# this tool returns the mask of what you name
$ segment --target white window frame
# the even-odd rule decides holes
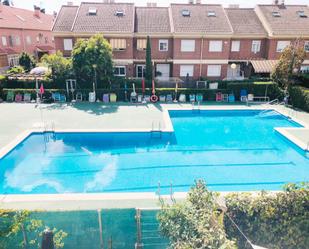
[[[159,51],[164,52],[168,51],[168,40],[166,39],[160,39],[159,42]],[[161,50],[161,44],[163,44],[163,48]]]
[[[231,52],[240,52],[240,40],[233,40],[231,46]]]
[[[114,69],[118,69],[116,68],[120,69],[120,68],[124,69],[124,74],[119,74],[121,73],[115,74],[114,72],[114,76],[119,77],[125,77],[126,75],[126,66],[115,66]]]
[[[12,55],[8,55],[7,58],[8,56],[8,61],[10,66],[18,66],[19,64],[19,55],[14,54]]]
[[[301,72],[304,73],[305,73],[309,72],[309,65],[302,65],[300,69]]]
[[[7,46],[7,37],[6,36],[2,36],[1,38],[2,44],[3,46]]]
[[[223,48],[223,41],[221,40],[210,40],[209,43],[209,52],[222,52]]]
[[[220,77],[221,75],[221,69],[222,69],[221,65],[208,65],[207,68],[207,76],[210,77]]]
[[[180,77],[187,77],[187,74],[189,74],[189,77],[193,77],[194,73],[194,65],[180,65]]]
[[[282,41],[277,41],[277,43],[276,52],[279,53],[283,52],[284,49],[289,46],[291,42],[286,40],[280,40]]]
[[[304,45],[304,49],[306,53],[307,51],[309,54],[309,41],[305,41]]]
[[[144,64],[137,64],[136,67],[136,78],[140,78],[144,78],[145,76],[146,65]],[[138,68],[141,67],[142,69],[142,76],[140,77],[138,75]]]
[[[261,50],[261,40],[254,40],[252,41],[251,52],[256,53],[260,52]]]
[[[31,45],[32,42],[31,37],[32,36],[27,35],[26,38],[26,43],[27,45]]]
[[[72,51],[73,49],[73,40],[70,38],[65,38],[64,40],[63,38],[64,50],[65,51]]]
[[[194,52],[195,50],[195,40],[181,40],[181,52]]]

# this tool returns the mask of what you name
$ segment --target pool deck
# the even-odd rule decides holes
[[[138,104],[120,103],[114,104],[92,103],[60,104],[45,104],[38,106],[34,104],[0,103],[0,115],[1,119],[0,126],[0,157],[6,153],[28,134],[34,130],[54,129],[59,131],[148,131],[160,128],[164,131],[169,131],[173,128],[167,115],[167,110],[192,110],[192,105],[189,103],[153,104]],[[122,194],[72,194],[50,195],[0,195],[0,208],[5,208],[50,209],[54,210],[63,209],[95,209],[99,207],[112,208],[119,207],[124,208],[141,207],[145,208],[158,206],[158,196],[153,193],[128,193]],[[277,105],[252,105],[248,106],[242,103],[228,104],[206,103],[199,106],[200,110],[236,110],[273,109],[286,116],[290,117],[304,126],[304,128],[280,128],[276,130],[305,150],[308,147],[309,137],[309,113],[296,110],[283,106]],[[176,193],[175,199],[183,199],[186,195],[183,193]],[[170,198],[165,196],[165,200]]]

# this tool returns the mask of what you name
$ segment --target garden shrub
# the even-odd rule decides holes
[[[302,87],[298,86],[292,86],[289,88],[290,100],[291,104],[295,107],[303,110],[307,112],[309,112],[309,89],[307,88]]]
[[[278,249],[304,249],[308,248],[309,242],[309,189],[308,185],[297,186],[292,184],[286,186],[285,191],[276,193],[262,192],[258,195],[233,193],[227,196],[226,201],[228,215],[232,218],[244,233],[253,243],[267,248]],[[230,239],[237,239],[239,248],[248,248],[243,237],[231,222],[226,217],[225,222],[226,231]]]

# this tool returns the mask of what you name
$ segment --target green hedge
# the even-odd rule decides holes
[[[307,112],[309,112],[309,89],[298,86],[291,86],[289,90],[290,97],[290,101],[293,106],[297,108],[301,109]]]
[[[309,190],[308,186],[303,186],[287,185],[285,192],[271,193],[262,192],[255,195],[249,194],[241,194],[237,193],[226,196],[226,202],[228,210],[228,214],[236,223],[244,233],[253,243],[267,248],[278,249],[307,249],[309,244]],[[227,217],[225,223],[226,231],[230,238],[237,239],[239,248],[250,248],[245,242],[243,237]]]
[[[256,96],[265,96],[266,90],[267,88],[267,95],[272,99],[278,98],[281,99],[283,98],[283,94],[277,84],[271,82],[241,83],[229,83],[229,85],[225,82],[221,84],[219,82],[219,89],[213,90],[207,89],[185,88],[178,88],[178,95],[182,93],[187,95],[200,93],[203,94],[204,100],[210,101],[215,100],[216,93],[220,91],[220,92],[228,94],[233,93],[238,101],[241,89],[247,89],[248,93],[252,93]],[[113,89],[97,89],[97,95],[101,98],[104,93],[108,93],[112,92],[117,94],[118,100],[123,101],[125,98],[125,92],[123,88],[117,88]],[[13,89],[5,88],[3,92],[4,100],[8,90],[14,91],[16,93],[30,93],[35,97],[35,90],[30,88],[31,89],[27,89],[17,88]],[[156,88],[156,94],[159,95],[175,94],[175,88]],[[66,93],[65,89],[49,89],[45,89],[46,94],[50,94],[52,92],[57,92]],[[88,94],[93,89],[79,89],[78,91],[83,93],[86,97]],[[145,94],[149,95],[153,94],[151,88],[146,88]],[[137,86],[136,90],[139,94],[143,91],[140,87],[141,86]],[[128,88],[128,96],[132,89],[133,88]]]

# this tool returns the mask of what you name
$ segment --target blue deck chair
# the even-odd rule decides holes
[[[240,101],[242,102],[246,102],[247,100],[248,93],[246,89],[241,89],[240,94]]]

